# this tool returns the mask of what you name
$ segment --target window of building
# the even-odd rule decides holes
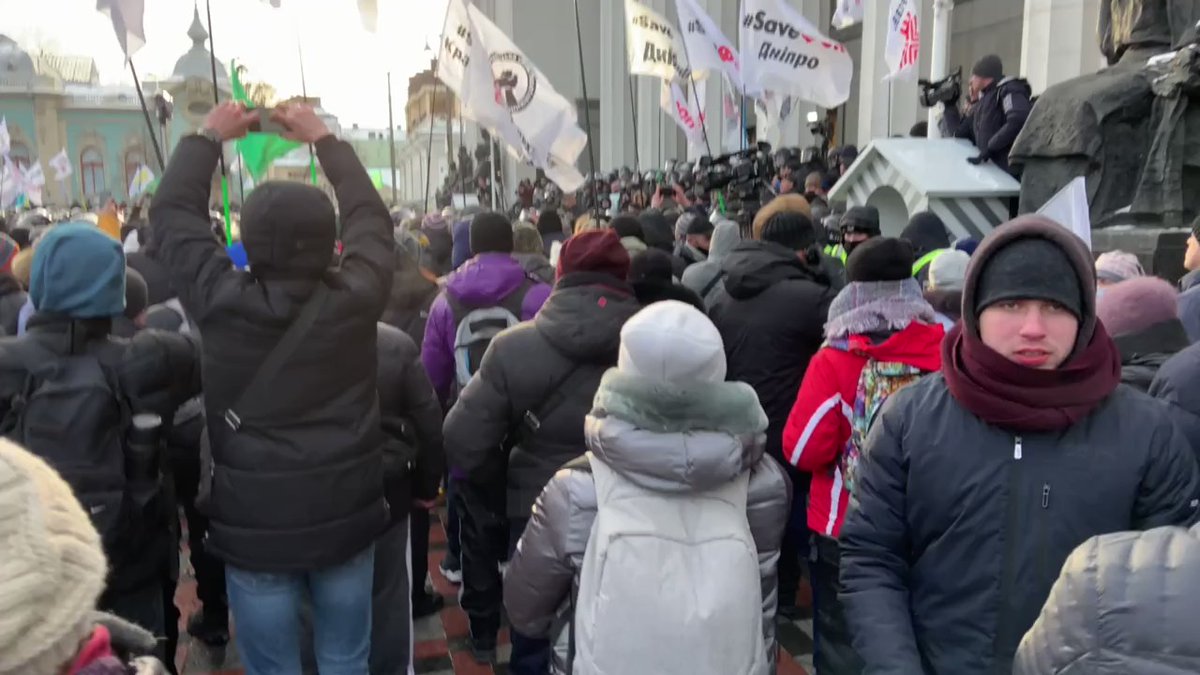
[[[144,153],[141,148],[136,147],[128,150],[125,155],[124,169],[125,171],[125,185],[127,186],[131,184],[135,174],[140,166],[146,163]]]
[[[80,156],[80,170],[83,193],[89,197],[96,197],[101,195],[107,190],[103,156],[97,149],[90,147],[83,150]]]
[[[12,162],[17,166],[23,169],[29,166],[31,162],[31,154],[28,146],[23,143],[18,141],[11,142],[9,155]]]

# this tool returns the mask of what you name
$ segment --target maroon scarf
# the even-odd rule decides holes
[[[1063,430],[1086,416],[1114,391],[1120,382],[1121,364],[1119,352],[1100,322],[1096,322],[1092,338],[1084,349],[1070,358],[1066,364],[1055,370],[1039,370],[1014,363],[988,347],[972,332],[964,333],[961,321],[947,335],[942,345],[944,377],[950,392],[959,403],[987,423],[1015,432],[1049,432]]]

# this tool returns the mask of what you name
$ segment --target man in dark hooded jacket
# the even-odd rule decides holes
[[[236,623],[239,654],[250,672],[300,672],[298,624],[302,588],[308,588],[313,602],[318,666],[323,670],[366,672],[369,652],[374,543],[391,519],[384,496],[383,445],[377,390],[376,324],[386,303],[395,267],[391,217],[350,145],[336,139],[310,107],[290,104],[272,113],[291,139],[312,144],[338,198],[344,250],[338,269],[331,270],[337,217],[328,196],[314,187],[292,182],[265,182],[250,194],[243,209],[242,235],[251,271],[236,271],[210,230],[207,203],[222,143],[242,137],[259,115],[227,102],[208,114],[202,132],[180,140],[153,202],[150,219],[161,244],[159,252],[188,316],[203,335],[205,405],[210,456],[201,493],[210,518],[209,549],[226,562],[229,602]],[[284,351],[276,352],[291,327],[302,318],[309,324]],[[279,364],[269,372],[259,372],[266,362]]]
[[[912,272],[923,290],[927,287],[930,265],[946,251],[950,249],[950,238],[943,221],[936,214],[927,211],[915,214],[901,233],[899,238],[909,242],[914,250],[915,259]]]
[[[1095,312],[1095,277],[1092,258],[1084,242],[1056,223],[1040,216],[1024,216],[994,230],[973,256],[965,284],[962,319],[943,340],[942,373],[929,375],[891,395],[876,417],[851,479],[852,507],[840,533],[842,596],[854,644],[869,673],[977,674],[1011,672],[1014,654],[1023,635],[1034,623],[1065,560],[1075,547],[1093,535],[1194,522],[1200,502],[1200,471],[1185,440],[1159,402],[1120,383],[1120,356]]]
[[[830,305],[836,294],[827,275],[822,270],[815,229],[809,219],[801,213],[785,211],[774,214],[759,230],[763,240],[742,241],[724,260],[726,296],[718,300],[709,313],[721,334],[727,355],[729,380],[746,382],[754,388],[768,417],[766,452],[787,468],[795,488],[793,524],[785,534],[780,565],[780,613],[795,613],[795,594],[800,576],[799,559],[807,544],[804,507],[809,481],[785,460],[782,450],[782,434],[809,362],[824,342],[823,328]]]
[[[957,102],[945,106],[943,129],[946,135],[972,140],[979,150],[979,154],[968,160],[971,164],[992,162],[1005,171],[1012,173],[1009,164],[1009,154],[1018,135],[1025,124],[1032,106],[1030,85],[1025,79],[1005,77],[1003,63],[997,55],[989,55],[980,59],[974,66],[970,80],[971,107],[965,115],[958,109]]]
[[[466,473],[466,490],[482,493],[506,486],[506,494],[491,494],[470,504],[462,515],[463,607],[470,619],[471,647],[477,658],[491,658],[500,621],[501,585],[496,565],[505,553],[491,543],[492,537],[479,532],[481,523],[508,518],[511,545],[517,544],[534,503],[546,483],[562,465],[580,455],[584,447],[583,422],[604,372],[616,364],[622,325],[641,308],[627,281],[630,258],[614,232],[607,229],[581,233],[567,240],[560,255],[556,287],[532,322],[523,323],[494,337],[476,376],[471,380],[448,415],[444,427],[448,464]],[[533,643],[514,632],[510,673],[546,672],[548,654],[544,643]]]

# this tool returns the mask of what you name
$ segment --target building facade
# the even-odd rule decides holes
[[[27,52],[6,36],[0,35],[0,115],[6,119],[12,142],[10,156],[18,165],[40,160],[47,177],[42,199],[49,204],[100,203],[110,198],[124,200],[137,167],[145,163],[156,174],[162,174],[153,149],[153,141],[133,87],[101,85],[94,61],[86,57]],[[193,46],[177,60],[170,77],[143,82],[143,92],[151,108],[156,94],[166,91],[173,99],[174,114],[164,125],[154,118],[155,134],[166,157],[181,137],[198,129],[214,102],[210,56],[205,44],[207,34],[197,12],[187,33]],[[72,175],[59,183],[46,163],[64,149],[71,162]],[[227,99],[230,89],[226,66],[218,61],[218,90]]]
[[[699,156],[705,148],[688,147],[682,133],[659,107],[660,81],[654,78],[629,76],[625,47],[623,2],[605,0],[579,0],[583,55],[588,95],[585,100],[576,37],[574,3],[557,0],[475,0],[475,4],[526,53],[563,96],[576,104],[580,127],[586,130],[585,109],[591,113],[592,153],[598,171],[637,164],[642,170],[661,168],[667,159]],[[1099,0],[921,0],[921,48],[920,77],[929,77],[935,2],[950,7],[949,71],[961,66],[968,77],[975,60],[992,53],[1001,56],[1008,74],[1028,78],[1036,95],[1055,83],[1101,69],[1104,63],[1096,40]],[[749,119],[757,137],[775,145],[804,146],[815,144],[806,120],[810,111],[830,120],[832,143],[864,146],[875,138],[906,134],[915,123],[928,117],[918,102],[917,78],[886,83],[883,50],[888,2],[880,0],[867,1],[864,22],[841,31],[830,28],[836,0],[785,0],[826,33],[845,44],[855,64],[851,99],[833,112],[800,101],[784,121],[771,125],[757,112]],[[712,82],[705,93],[706,132],[713,155],[737,149],[741,138],[722,138],[722,83]],[[732,41],[737,42],[740,0],[697,0]],[[506,185],[532,174],[532,170],[506,158]],[[674,0],[639,0],[677,23]],[[584,150],[576,164],[585,174],[591,170],[588,150]]]

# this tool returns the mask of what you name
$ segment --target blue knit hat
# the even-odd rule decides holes
[[[39,313],[61,314],[78,319],[112,317],[124,313],[126,268],[124,253],[119,243],[92,225],[83,223],[69,223],[53,227],[39,242],[34,253],[30,284],[30,299]]]

